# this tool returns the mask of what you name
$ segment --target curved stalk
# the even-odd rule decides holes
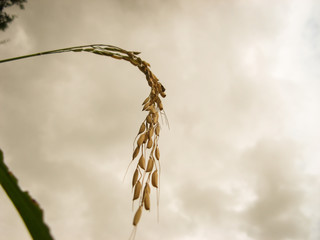
[[[143,187],[139,191],[139,205],[138,210],[134,218],[133,224],[136,228],[140,218],[136,218],[138,212],[140,216],[142,209],[150,210],[149,198],[151,185],[157,189],[157,193],[159,193],[159,182],[158,169],[160,170],[160,154],[158,146],[158,142],[160,129],[159,115],[164,114],[163,105],[160,97],[165,98],[165,89],[156,76],[150,71],[150,64],[143,60],[137,56],[141,52],[131,51],[127,51],[115,46],[103,44],[92,44],[73,47],[64,48],[36,53],[17,57],[0,60],[0,63],[3,63],[27,58],[52,54],[70,52],[88,52],[130,62],[134,66],[138,67],[140,71],[144,73],[147,81],[151,89],[149,95],[143,103],[143,110],[148,113],[146,118],[143,122],[143,130],[140,129],[137,136],[143,135],[144,141],[136,143],[136,149],[132,159],[133,161],[140,150],[141,154],[141,158],[136,168],[143,175],[142,180]],[[29,225],[25,220],[34,215],[42,217],[42,210],[39,214],[39,209],[34,209],[27,204],[35,204],[26,192],[22,192],[17,185],[17,181],[11,180],[7,169],[3,162],[1,150],[0,151],[0,183],[7,192],[9,197],[18,210],[26,225],[34,239],[52,239],[47,228],[43,230],[47,232],[47,237],[40,237],[32,234],[40,233],[39,226],[34,226],[31,220]],[[145,169],[145,158],[150,160],[149,166]],[[150,175],[146,178],[143,178],[146,174]],[[9,186],[9,193],[7,190],[7,186]],[[150,179],[152,173],[152,182]],[[44,229],[46,226],[43,222]]]

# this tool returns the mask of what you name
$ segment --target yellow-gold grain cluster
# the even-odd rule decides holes
[[[166,96],[165,89],[156,76],[150,71],[150,64],[144,61],[138,56],[139,52],[129,51],[110,45],[94,44],[96,45],[85,46],[81,46],[72,50],[73,52],[85,51],[100,55],[108,56],[116,59],[129,61],[132,64],[137,67],[145,74],[147,82],[151,89],[149,95],[142,104],[143,106],[142,111],[146,111],[147,115],[140,127],[134,142],[134,147],[132,161],[138,159],[132,180],[133,196],[133,201],[138,200],[138,206],[133,219],[133,225],[137,226],[141,217],[143,208],[146,210],[150,210],[150,202],[151,186],[157,190],[159,189],[160,157],[160,153],[158,143],[160,132],[159,116],[163,111],[163,105],[161,99]]]
[[[160,133],[159,115],[163,112],[163,105],[161,99],[166,96],[165,89],[156,76],[150,71],[150,64],[138,57],[139,52],[127,51],[110,45],[104,46],[95,45],[98,47],[92,48],[88,48],[83,50],[97,54],[109,56],[116,59],[129,61],[132,64],[140,69],[145,74],[147,82],[151,89],[148,97],[142,103],[143,106],[142,111],[146,111],[147,115],[140,127],[137,135],[135,139],[132,160],[133,161],[137,158],[137,163],[132,180],[133,196],[133,201],[138,201],[138,206],[133,219],[133,225],[136,226],[139,222],[143,209],[150,210],[150,202],[151,186],[157,190],[159,189],[160,157],[160,152],[158,144]]]
[[[159,194],[160,154],[158,143],[160,132],[159,115],[164,112],[161,98],[166,97],[165,89],[156,76],[150,71],[150,64],[138,57],[141,52],[131,51],[127,51],[121,48],[115,46],[103,44],[92,44],[90,45],[86,45],[59,49],[31,54],[18,57],[0,60],[0,63],[22,59],[37,56],[41,56],[50,54],[70,52],[85,52],[111,57],[115,59],[127,61],[139,68],[140,71],[144,73],[149,86],[151,88],[149,96],[144,101],[142,110],[147,112],[147,116],[140,126],[138,133],[134,142],[134,146],[132,161],[138,159],[132,180],[133,196],[133,201],[138,200],[138,207],[134,215],[133,221],[133,225],[137,226],[141,217],[143,208],[146,210],[150,210],[150,199],[151,189],[150,185],[157,190]]]

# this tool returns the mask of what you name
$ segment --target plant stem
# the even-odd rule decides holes
[[[17,57],[0,60],[0,64],[1,63],[18,60],[26,58],[51,54],[68,52],[75,51],[84,51],[86,48],[94,50],[95,49],[101,49],[105,51],[110,51],[124,53],[125,53],[129,52],[117,47],[111,45],[99,44],[91,44],[89,45],[85,45],[73,47],[64,48],[53,50],[36,53]],[[131,52],[136,55],[140,53],[138,52]]]

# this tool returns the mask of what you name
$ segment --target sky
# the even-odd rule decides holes
[[[23,11],[16,7],[9,10],[18,16],[7,30],[0,33],[0,40],[8,40],[0,45],[0,59],[61,48],[96,43],[110,44],[129,50],[141,51],[142,58],[151,64],[151,69],[165,87],[167,95],[163,103],[170,127],[163,121],[159,144],[161,155],[161,186],[158,222],[156,198],[154,192],[150,212],[143,212],[136,234],[136,240],[162,239],[177,240],[315,240],[320,238],[320,130],[319,126],[320,118],[320,3],[314,0],[284,0],[280,1],[254,0],[202,0],[198,1],[184,0],[94,0],[89,2],[82,0],[29,0]],[[0,64],[0,146],[3,151],[6,163],[19,180],[21,188],[28,191],[39,203],[44,210],[44,218],[56,240],[76,240],[128,239],[132,230],[132,206],[131,177],[135,168],[130,167],[127,176],[123,179],[127,167],[131,160],[133,140],[146,114],[141,111],[141,104],[150,92],[143,73],[126,62],[87,53],[66,53],[33,58]],[[4,191],[0,188],[0,234],[11,240],[31,239],[19,216]]]

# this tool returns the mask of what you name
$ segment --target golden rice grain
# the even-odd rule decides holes
[[[155,170],[152,175],[152,181],[151,182],[154,187],[158,188],[158,172],[159,171]]]
[[[150,156],[148,162],[146,172],[151,172],[153,168],[154,164],[154,158],[153,160],[152,156]]]
[[[145,105],[150,99],[149,95],[143,102],[142,105]]]
[[[144,197],[144,206],[146,210],[150,210],[150,197],[149,193],[146,193]]]
[[[138,66],[140,64],[138,62],[132,59],[130,61],[134,66]]]
[[[157,145],[155,152],[156,159],[159,160],[160,158],[160,152],[158,147]]]
[[[151,192],[151,191],[150,187],[148,183],[146,183],[144,190],[144,194],[148,193],[149,195]]]
[[[160,94],[164,99],[166,96],[165,92],[160,92]]]
[[[140,156],[142,157],[140,157],[138,165],[143,169],[145,169],[145,159],[143,155]]]
[[[147,110],[154,114],[155,112],[156,114],[156,110],[153,104],[149,106],[146,110]]]
[[[166,90],[164,86],[159,82],[161,89],[160,93],[161,92],[165,92]]]
[[[142,123],[139,130],[138,135],[145,131],[146,125],[145,127],[145,123]]]
[[[139,223],[141,217],[142,211],[142,206],[139,206],[139,207],[134,216],[133,223],[134,227],[135,226]]]
[[[158,137],[160,133],[160,126],[158,123],[155,129],[155,133]]]
[[[159,101],[158,106],[161,111],[163,110],[163,105],[161,101]]]
[[[151,65],[147,62],[146,61],[142,61],[143,64],[149,67],[151,67]]]
[[[165,90],[161,83],[159,82],[158,81],[156,86],[158,91],[161,92],[165,91]]]
[[[121,60],[123,57],[119,55],[113,54],[115,55],[110,56],[112,57],[116,59],[117,59]]]
[[[140,146],[141,146],[145,139],[146,134],[141,134],[137,141],[137,145]]]
[[[155,128],[151,127],[148,132],[148,138],[151,139],[152,139],[152,137],[154,133],[154,129]]]
[[[147,110],[145,111],[149,111],[149,107],[151,103],[152,102],[146,102],[148,103],[144,104],[142,111]]]
[[[153,124],[154,124],[158,123],[159,114],[157,111],[153,116]]]
[[[148,138],[147,133],[143,133],[146,134],[144,138],[143,144],[145,144],[147,142]]]
[[[131,159],[135,159],[137,156],[139,152],[140,148],[140,146],[137,146],[133,153],[133,158]]]
[[[134,187],[137,182],[139,175],[138,169],[136,169],[133,176],[132,183],[132,187]]]
[[[148,141],[147,146],[148,150],[149,149],[152,147],[153,143],[153,142],[151,137]]]
[[[147,117],[146,118],[147,123],[152,124],[152,117],[150,113],[149,113]]]
[[[135,186],[133,200],[135,200],[139,198],[142,186],[141,182],[139,181],[138,181]]]

